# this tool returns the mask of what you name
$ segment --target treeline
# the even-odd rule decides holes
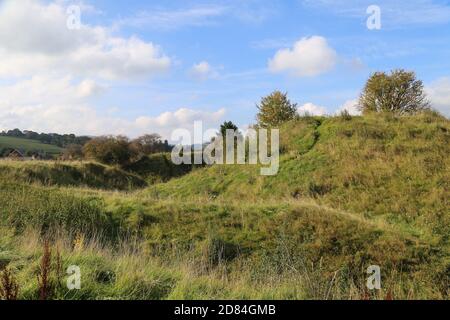
[[[53,133],[39,133],[32,131],[26,130],[22,131],[18,129],[13,129],[15,130],[4,131],[0,133],[0,136],[20,138],[34,140],[38,141],[45,144],[54,145],[63,148],[65,148],[70,145],[84,145],[92,139],[87,136],[77,136],[73,134],[62,134],[64,135]]]
[[[167,140],[163,140],[158,134],[148,134],[132,140],[124,136],[103,136],[94,138],[88,141],[84,146],[73,144],[69,145],[66,149],[63,158],[67,160],[84,159],[92,159],[106,164],[123,166],[138,161],[144,157],[151,154],[170,152],[174,147],[169,144]]]

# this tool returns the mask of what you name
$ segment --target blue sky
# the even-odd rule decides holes
[[[263,0],[231,1],[112,1],[106,0],[76,1],[2,0],[0,4],[0,99],[0,130],[15,127],[40,131],[69,131],[81,134],[123,133],[133,136],[146,132],[160,132],[167,137],[174,128],[187,125],[194,120],[204,120],[207,126],[215,126],[225,120],[231,120],[243,127],[255,122],[256,104],[260,98],[276,89],[288,92],[291,100],[299,104],[300,110],[332,114],[344,107],[353,111],[355,100],[371,72],[402,68],[416,71],[419,78],[423,80],[434,106],[445,114],[450,115],[450,2],[437,0],[383,1],[331,0],[306,0],[272,1]],[[81,10],[81,29],[69,30],[65,25],[67,8],[77,4]],[[369,30],[366,24],[369,15],[365,10],[374,3],[381,9],[381,30]]]

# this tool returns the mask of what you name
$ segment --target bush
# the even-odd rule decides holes
[[[422,81],[417,80],[414,72],[408,72],[404,70],[393,70],[390,75],[383,72],[376,72],[369,78],[362,93],[359,104],[363,113],[378,112],[391,112],[399,115],[414,114],[430,108],[430,105],[425,94]]]
[[[295,118],[297,111],[297,105],[292,103],[287,97],[287,93],[283,93],[279,91],[275,91],[270,95],[263,98],[258,106],[259,112],[257,116],[258,125],[263,128],[277,127],[286,122]]]
[[[83,152],[86,158],[91,159],[107,164],[115,165],[119,165],[123,166],[129,163],[135,154],[134,153],[130,143],[129,139],[123,136],[104,136],[97,138],[93,139],[86,144],[83,149]]]

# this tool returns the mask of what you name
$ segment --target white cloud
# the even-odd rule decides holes
[[[312,103],[307,103],[297,108],[297,110],[300,115],[305,115],[322,116],[327,114],[327,111],[325,107],[318,106]]]
[[[4,109],[6,105],[13,107],[17,106],[42,104],[43,103],[51,104],[78,103],[103,91],[104,88],[93,80],[87,79],[75,84],[73,80],[69,75],[62,78],[56,78],[40,76],[33,76],[32,78],[20,81],[14,84],[7,86],[0,86],[0,104]]]
[[[133,117],[126,116],[117,105],[99,108],[92,105],[92,98],[103,93],[107,88],[101,84],[105,80],[125,80],[151,76],[169,69],[172,60],[162,54],[158,46],[135,37],[125,38],[112,35],[111,31],[104,27],[83,25],[80,30],[69,30],[66,26],[66,11],[64,5],[69,4],[67,0],[57,0],[51,3],[37,0],[25,0],[17,1],[0,1],[0,78],[4,78],[8,84],[0,86],[0,130],[17,128],[42,132],[74,133],[92,135],[115,134],[124,134],[133,137],[144,133],[157,132],[168,139],[174,129],[182,127],[190,128],[195,120],[203,121],[206,127],[218,127],[225,113],[225,109],[213,111],[202,111],[184,108],[154,116],[144,114]],[[212,75],[215,71],[209,65],[199,64],[197,71]],[[88,12],[95,12],[93,7]]]
[[[199,62],[201,63],[196,64],[191,68],[190,72],[193,77],[199,80],[206,80],[208,79],[217,77],[218,75],[217,71],[206,61]]]
[[[211,72],[211,67],[208,62],[204,61],[203,61],[199,63],[194,65],[192,69],[193,71],[194,72],[199,74],[202,75],[209,74],[207,73]]]
[[[334,49],[329,46],[325,38],[318,36],[313,36],[309,38],[304,38],[294,44],[294,47],[290,49],[280,49],[269,62],[269,70],[275,73],[285,72],[292,75],[300,77],[307,77],[316,76],[328,72],[335,67],[337,60],[337,54]]]
[[[83,98],[90,97],[94,95],[98,94],[104,91],[104,87],[98,85],[95,81],[88,79],[86,79],[81,82],[78,87],[78,95]]]
[[[426,89],[430,99],[433,107],[447,116],[450,116],[450,77],[445,77],[437,80],[430,85]]]
[[[182,128],[190,129],[195,121],[199,120],[204,122],[205,127],[218,127],[225,114],[225,109],[209,112],[183,108],[173,112],[166,112],[158,116],[153,117],[144,115],[130,119],[121,117],[117,108],[110,108],[104,111],[89,105],[89,98],[102,93],[103,87],[92,80],[74,81],[71,77],[57,78],[35,76],[30,79],[24,80],[12,85],[0,87],[0,130],[16,128],[45,132],[71,133],[92,135],[115,134],[122,134],[134,137],[144,133],[159,132],[164,138],[169,138],[173,129]]]
[[[352,99],[354,100],[349,100],[345,102],[344,103],[337,111],[336,114],[340,114],[341,112],[346,111],[351,115],[356,116],[361,115],[361,112],[358,107],[359,103],[359,100],[357,99]]]
[[[171,64],[170,58],[162,54],[159,47],[150,42],[146,42],[136,37],[126,38],[113,36],[108,29],[100,26],[95,27],[83,25],[80,30],[68,30],[67,25],[67,15],[62,2],[57,2],[46,4],[38,0],[6,0],[0,3],[0,77],[27,76],[42,72],[59,74],[70,73],[75,75],[115,79],[119,78],[123,79],[150,76],[167,70]]]
[[[193,131],[194,121],[202,121],[204,130],[212,128],[218,128],[220,123],[223,121],[226,112],[223,108],[213,112],[209,112],[185,108],[181,108],[174,112],[166,112],[156,117],[141,116],[134,121],[139,128],[158,128],[157,132],[166,136],[170,137],[170,133],[175,129],[180,128],[187,129]]]

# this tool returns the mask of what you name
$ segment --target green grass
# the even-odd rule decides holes
[[[174,164],[171,160],[171,153],[161,153],[159,154],[154,154],[144,157],[138,161],[128,165],[124,169],[126,170],[140,176],[146,180],[149,184],[153,184],[157,183],[166,182],[173,178],[182,176],[190,172],[194,169],[194,165],[182,165],[178,166]]]
[[[66,162],[44,161],[27,161],[23,162],[9,161],[0,161],[0,180],[7,181],[13,181],[17,183],[33,183],[45,186],[76,187],[85,188],[128,191],[133,189],[145,187],[147,184],[144,179],[139,176],[116,167],[112,167],[93,162]]]
[[[63,149],[59,147],[51,145],[45,144],[35,140],[18,138],[12,137],[6,137],[0,136],[0,149],[5,149],[9,148],[25,150],[23,151],[28,152],[39,152],[43,151],[51,155],[57,155],[62,153]]]
[[[282,152],[279,175],[263,178],[255,166],[217,166],[192,169],[172,168],[165,155],[157,155],[127,169],[153,185],[119,189],[115,180],[102,173],[90,178],[90,172],[81,177],[70,172],[88,172],[84,164],[67,164],[65,169],[54,163],[7,163],[0,166],[0,267],[9,265],[21,285],[20,299],[37,299],[36,279],[44,238],[50,238],[55,254],[58,247],[65,267],[76,264],[81,267],[84,279],[82,290],[73,292],[59,286],[53,291],[53,299],[360,299],[367,295],[365,287],[367,266],[380,265],[382,272],[382,291],[368,293],[372,299],[384,299],[388,295],[398,299],[449,299],[450,264],[449,159],[450,149],[449,120],[432,114],[411,117],[302,118],[287,124],[281,130]],[[111,177],[126,175],[125,171],[114,171]],[[54,276],[54,281],[64,281],[64,277]],[[101,170],[119,170],[105,167]]]
[[[449,210],[450,186],[450,128],[449,119],[429,115],[404,118],[358,117],[348,120],[339,117],[329,118],[307,118],[291,122],[281,129],[282,153],[279,173],[272,177],[259,176],[259,168],[248,166],[216,166],[196,171],[189,175],[150,187],[142,193],[151,198],[174,200],[178,199],[201,198],[205,201],[234,199],[240,201],[254,201],[263,199],[275,201],[313,199],[319,204],[371,218],[379,218],[414,230],[419,234],[447,243],[450,232]]]

